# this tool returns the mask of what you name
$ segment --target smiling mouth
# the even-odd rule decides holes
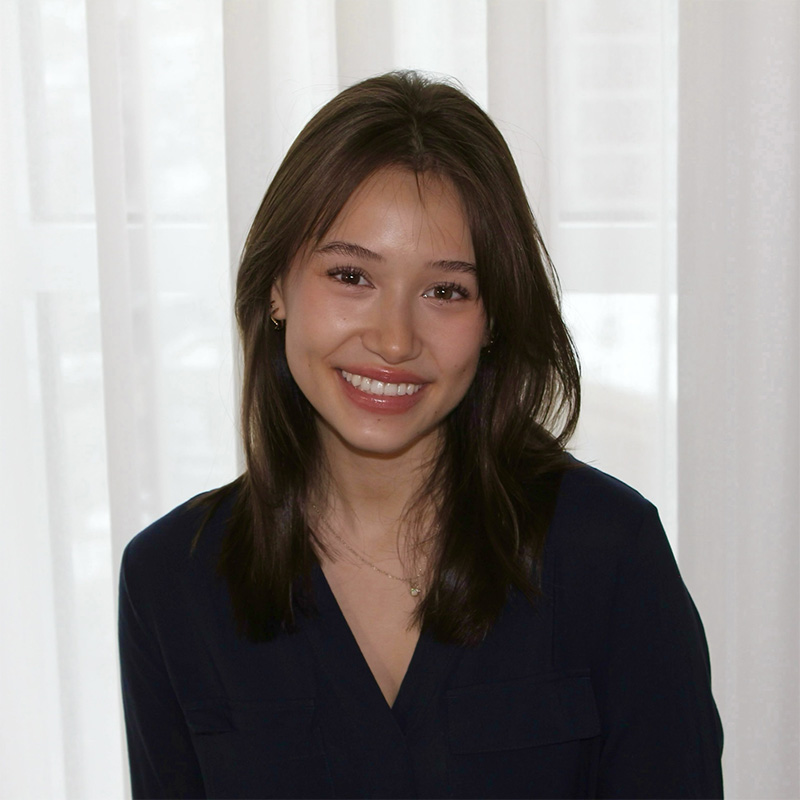
[[[353,387],[366,394],[382,396],[406,396],[415,394],[422,388],[423,384],[403,383],[395,383],[385,382],[340,370],[340,372],[346,381],[352,385]]]

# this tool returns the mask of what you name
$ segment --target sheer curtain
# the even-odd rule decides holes
[[[0,141],[0,353],[0,486],[6,519],[2,536],[0,658],[3,728],[0,738],[1,793],[11,798],[107,798],[122,796],[127,782],[114,643],[116,579],[121,550],[133,533],[178,501],[235,475],[235,409],[226,215],[222,34],[220,3],[174,0],[154,2],[99,0],[21,0],[0,3],[0,79],[2,130]]]
[[[704,619],[710,641],[716,693],[727,727],[725,766],[729,787],[740,797],[800,797],[800,509],[800,328],[800,3],[789,2],[684,2],[681,8],[681,101],[678,242],[679,298],[679,357],[680,547],[682,568]]]
[[[0,773],[8,797],[122,797],[127,785],[114,639],[115,585],[120,551],[137,529],[191,495],[237,475],[237,355],[230,310],[236,260],[254,210],[284,151],[309,116],[343,86],[371,74],[405,66],[455,76],[498,122],[512,146],[563,283],[566,311],[583,357],[586,401],[575,453],[631,483],[658,504],[708,629],[718,698],[726,728],[726,777],[730,797],[798,797],[798,570],[800,435],[798,431],[798,127],[800,26],[795,0],[21,0],[0,3],[0,486],[6,523],[0,556],[2,615]]]

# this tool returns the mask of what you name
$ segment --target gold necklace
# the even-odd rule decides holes
[[[421,581],[424,574],[420,569],[417,569],[416,575],[411,578],[399,577],[375,565],[355,549],[345,540],[330,526],[326,525],[327,530],[348,550],[363,563],[375,571],[387,577],[404,583],[408,585],[410,594],[414,597],[421,595]],[[312,503],[312,507],[320,517],[321,513],[318,507]]]

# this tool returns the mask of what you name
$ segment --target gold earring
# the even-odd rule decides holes
[[[278,331],[282,331],[285,325],[285,320],[275,318],[274,314],[276,303],[273,299],[270,303],[270,313],[269,318],[272,324],[273,330]]]
[[[281,319],[276,319],[271,313],[269,318],[275,331],[280,331],[284,329],[285,325],[285,320]]]

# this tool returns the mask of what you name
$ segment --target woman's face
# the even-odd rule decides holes
[[[395,455],[433,444],[443,419],[462,399],[475,376],[481,348],[486,341],[486,320],[478,289],[471,235],[458,194],[450,183],[433,175],[419,175],[397,168],[387,168],[371,176],[355,191],[323,239],[297,254],[288,272],[273,288],[274,317],[286,319],[286,358],[295,381],[319,415],[320,432],[327,447],[337,444],[365,454]]]

